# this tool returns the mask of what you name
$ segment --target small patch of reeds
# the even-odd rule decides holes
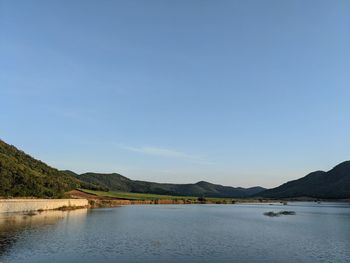
[[[269,211],[270,212],[265,212],[264,215],[266,216],[273,217],[277,217],[283,215],[294,215],[296,214],[295,211],[281,211],[277,212]]]

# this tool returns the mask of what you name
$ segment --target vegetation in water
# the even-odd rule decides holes
[[[283,215],[293,215],[297,214],[293,211],[281,211],[277,212],[269,211],[270,212],[265,212],[264,215],[266,216],[273,217],[277,217]]]

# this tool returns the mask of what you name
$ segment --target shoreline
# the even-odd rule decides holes
[[[207,204],[257,204],[280,205],[288,205],[288,202],[309,202],[320,203],[324,202],[343,203],[350,203],[350,199],[320,199],[307,197],[289,198],[280,199],[254,198],[188,198],[180,197],[172,199],[160,199],[138,200],[126,199],[95,195],[94,194],[79,190],[74,190],[66,193],[66,199],[43,199],[28,197],[0,199],[0,214],[17,212],[22,213],[26,213],[29,215],[34,215],[43,211],[48,211],[52,210],[61,211],[67,211],[79,209],[84,209],[105,208],[132,205],[168,205]]]
[[[82,189],[77,189],[67,193],[67,196],[71,198],[83,198],[88,199],[90,204],[94,207],[110,207],[124,205],[139,205],[146,204],[144,205],[155,204],[248,204],[246,203],[255,204],[279,204],[277,203],[284,205],[289,203],[287,202],[327,202],[350,203],[350,198],[346,199],[324,199],[307,197],[289,198],[280,198],[276,199],[270,198],[253,197],[241,198],[222,198],[206,197],[204,198],[180,196],[172,196],[172,198],[167,198],[161,199],[162,196],[160,195],[151,199],[131,199],[125,198],[115,197],[108,195],[101,195],[89,192]]]

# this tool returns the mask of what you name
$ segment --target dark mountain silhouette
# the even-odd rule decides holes
[[[289,198],[298,197],[329,198],[337,199],[346,198],[350,198],[350,161],[346,161],[336,166],[328,172],[320,171],[316,171],[311,173],[300,179],[288,182],[278,187],[271,189],[267,190],[257,194],[258,196],[272,198]]]

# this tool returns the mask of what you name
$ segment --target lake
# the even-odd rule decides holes
[[[0,261],[5,263],[10,262],[51,262],[210,262],[350,262],[350,205],[338,203],[300,203],[284,205],[253,204],[237,205],[154,205],[128,206],[104,209],[43,212],[34,216],[19,214],[0,215]],[[295,211],[296,215],[283,215],[279,217],[270,217],[263,215],[263,212],[289,210]]]

